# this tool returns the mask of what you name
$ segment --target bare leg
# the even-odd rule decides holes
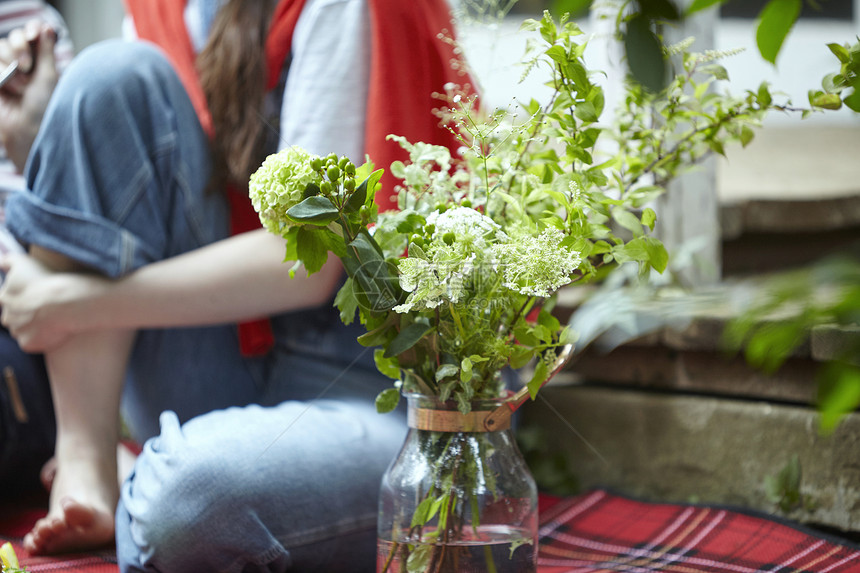
[[[137,457],[128,447],[121,444],[117,446],[117,482],[120,486],[130,474],[132,470]],[[46,491],[50,492],[52,488],[57,469],[57,462],[56,457],[51,457],[42,467],[40,473],[40,480]]]
[[[119,403],[128,357],[134,338],[134,331],[102,331],[78,336],[44,355],[51,383],[57,426],[57,436],[55,452],[57,467],[51,490],[48,515],[36,523],[33,529],[24,539],[24,548],[32,554],[47,554],[98,547],[112,542],[114,534],[114,512],[118,497],[117,472],[117,448],[119,432]],[[73,267],[67,260],[35,247],[31,254],[55,268],[66,270]]]

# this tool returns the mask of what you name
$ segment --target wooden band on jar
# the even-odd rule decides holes
[[[505,430],[510,427],[510,416],[501,419],[491,418],[493,411],[474,411],[464,414],[455,410],[441,410],[418,408],[408,408],[407,420],[409,427],[421,430],[441,432],[483,432]]]

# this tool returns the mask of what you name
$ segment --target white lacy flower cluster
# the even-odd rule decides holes
[[[434,212],[427,217],[427,224],[434,226],[433,241],[443,241],[445,234],[452,231],[456,238],[456,242],[461,244],[472,245],[477,249],[485,249],[492,241],[505,241],[507,237],[496,222],[474,209],[466,207],[456,207],[442,213]]]
[[[290,147],[268,157],[251,177],[249,183],[249,195],[255,209],[259,214],[261,222],[268,231],[279,234],[294,224],[286,216],[287,210],[302,201],[302,196],[309,183],[319,183],[320,176],[309,166],[315,156],[298,147]]]
[[[571,276],[581,262],[580,254],[561,245],[564,235],[559,229],[547,228],[537,237],[518,232],[512,239],[495,221],[475,210],[465,207],[456,207],[442,213],[436,212],[427,217],[427,225],[434,228],[430,242],[422,248],[410,248],[410,256],[399,260],[400,287],[410,295],[404,303],[393,309],[398,312],[432,309],[444,303],[456,304],[471,296],[489,294],[478,292],[482,287],[500,283],[503,287],[522,294],[545,297],[571,281]],[[495,280],[487,275],[500,276],[501,280]]]
[[[571,281],[571,275],[582,263],[580,254],[563,247],[562,242],[565,237],[561,230],[549,226],[537,237],[525,235],[507,243],[495,246],[496,255],[502,263],[501,269],[504,279],[503,286],[523,294],[539,297],[546,297]]]
[[[411,247],[409,256],[398,261],[400,285],[409,295],[404,303],[393,308],[397,312],[404,313],[413,310],[433,309],[445,302],[456,304],[469,294],[470,279],[476,269],[494,266],[490,246],[497,241],[505,241],[507,237],[493,220],[473,209],[465,207],[456,207],[442,213],[433,211],[427,218],[427,225],[434,228],[430,241],[422,248]]]

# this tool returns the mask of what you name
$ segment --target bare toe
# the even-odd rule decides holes
[[[55,518],[48,516],[37,521],[34,525],[32,531],[27,534],[24,538],[23,543],[24,548],[31,554],[36,555],[43,553],[47,541],[53,536]]]
[[[34,540],[34,536],[33,531],[25,535],[23,539],[22,544],[25,550],[26,551],[31,554],[37,554],[37,547]]]
[[[33,530],[24,538],[24,547],[31,555],[43,555],[98,548],[109,544],[113,541],[114,529],[113,517],[110,513],[97,510],[91,506],[80,503],[66,496],[60,503],[62,514],[47,517],[37,522]]]

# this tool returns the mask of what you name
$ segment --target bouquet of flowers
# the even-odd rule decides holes
[[[605,165],[591,165],[599,131],[595,126],[603,106],[603,90],[592,82],[581,58],[583,46],[571,40],[580,30],[570,21],[559,30],[549,16],[527,25],[543,31],[552,44],[543,54],[557,64],[556,93],[550,105],[528,104],[528,117],[520,122],[505,109],[480,119],[471,99],[448,84],[443,119],[457,134],[463,145],[454,157],[447,148],[390,136],[409,152],[409,162],[391,164],[391,172],[403,182],[398,195],[398,211],[378,213],[374,200],[381,174],[369,161],[357,168],[347,157],[315,157],[296,147],[268,157],[250,181],[251,199],[267,229],[287,239],[287,257],[310,273],[320,270],[330,251],[341,259],[349,277],[335,299],[345,324],[357,316],[368,331],[358,341],[377,348],[375,356],[379,370],[397,381],[397,387],[382,393],[377,401],[380,412],[394,409],[400,392],[418,392],[457,402],[461,411],[468,411],[471,400],[502,395],[498,372],[505,367],[519,368],[539,357],[528,387],[533,395],[545,380],[558,348],[573,343],[576,335],[550,314],[552,297],[563,286],[593,278],[602,268],[629,261],[663,272],[668,258],[660,242],[646,233],[654,227],[655,212],[644,205],[655,196],[653,190],[627,189],[613,197]],[[623,239],[616,228],[630,230]]]

